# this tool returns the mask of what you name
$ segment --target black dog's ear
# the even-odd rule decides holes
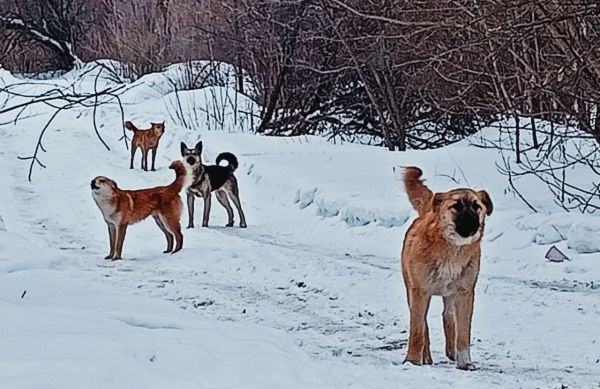
[[[181,155],[184,156],[185,151],[188,149],[185,143],[183,142],[181,142],[180,145]]]
[[[203,144],[202,141],[201,141],[196,144],[195,148],[198,152],[199,154],[201,153],[203,148]]]

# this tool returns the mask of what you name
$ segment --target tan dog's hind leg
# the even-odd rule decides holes
[[[470,352],[471,322],[472,318],[474,297],[474,292],[470,290],[468,291],[464,291],[456,295],[455,299],[456,321],[456,328],[457,332],[456,343],[456,360],[458,369],[467,370],[474,370],[475,366],[471,363]]]
[[[426,317],[431,296],[425,294],[424,292],[417,289],[412,289],[408,291],[409,295],[410,321],[410,330],[407,355],[404,362],[409,362],[419,366],[424,363],[424,354],[425,348],[424,343],[426,335]]]
[[[115,249],[116,235],[116,229],[115,225],[111,223],[107,223],[109,235],[109,239],[110,249],[109,254],[104,258],[107,259],[112,259],[114,254]]]
[[[226,192],[221,190],[218,190],[215,192],[217,199],[222,206],[226,209],[228,217],[228,222],[226,226],[227,227],[232,227],[234,222],[234,217],[233,210],[229,202],[228,197]]]
[[[126,234],[127,224],[121,224],[117,226],[116,227],[116,236],[115,251],[112,260],[117,260],[121,259],[122,254],[122,250],[124,239]]]
[[[156,223],[165,235],[167,242],[167,247],[165,251],[162,252],[164,253],[170,253],[173,249],[173,236],[168,230],[163,223],[159,216],[153,216]]]
[[[444,305],[443,318],[443,322],[444,330],[446,341],[446,355],[450,360],[455,361],[456,355],[456,330],[455,307],[454,297],[448,296],[443,298]]]

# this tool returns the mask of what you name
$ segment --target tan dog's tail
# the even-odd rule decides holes
[[[420,168],[412,166],[405,168],[404,176],[404,184],[410,201],[415,210],[417,210],[420,217],[429,209],[433,195],[433,192],[426,186],[421,178],[423,172]]]
[[[132,122],[128,121],[127,120],[124,124],[125,127],[129,130],[133,132],[139,131],[139,130]]]
[[[186,180],[186,176],[188,175],[188,172],[184,165],[181,161],[177,160],[172,162],[169,168],[175,170],[176,176],[175,180],[168,186],[170,192],[174,194],[178,194],[182,189]]]

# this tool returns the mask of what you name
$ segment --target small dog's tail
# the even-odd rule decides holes
[[[239,164],[236,156],[233,154],[229,152],[223,152],[218,155],[216,159],[216,165],[220,165],[220,162],[224,160],[228,162],[228,167],[230,167],[232,171],[232,172],[236,170],[238,168]]]
[[[412,166],[405,168],[404,176],[404,183],[410,202],[414,208],[419,214],[420,217],[430,208],[433,196],[433,192],[426,186],[421,178],[423,172],[420,168]]]
[[[126,121],[124,124],[125,127],[129,130],[133,132],[139,131],[139,129],[130,121]]]
[[[190,173],[182,161],[177,160],[172,162],[169,168],[175,170],[176,176],[175,180],[168,186],[169,190],[175,194],[177,194],[181,191],[185,184]]]

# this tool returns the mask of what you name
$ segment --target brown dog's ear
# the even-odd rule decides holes
[[[170,164],[169,169],[175,169],[177,164],[178,164],[178,161],[174,161]]]
[[[480,200],[484,205],[486,208],[486,215],[488,216],[492,214],[493,208],[493,204],[489,195],[485,190],[482,190],[477,192]]]

